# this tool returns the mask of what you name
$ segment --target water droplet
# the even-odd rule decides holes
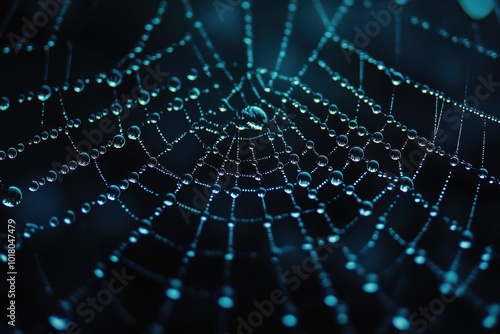
[[[109,86],[114,88],[120,85],[122,81],[122,74],[119,70],[115,69],[114,69],[110,71],[110,72],[107,76],[106,81]]]
[[[16,158],[18,153],[16,149],[12,147],[7,150],[7,157],[11,159],[15,159]]]
[[[408,131],[407,136],[409,140],[413,140],[417,138],[417,131],[412,129]]]
[[[338,146],[343,147],[347,145],[348,143],[348,137],[345,135],[339,135],[337,138],[336,142]]]
[[[181,82],[179,78],[174,76],[170,78],[167,84],[167,86],[170,91],[175,93],[176,92],[181,88]]]
[[[144,106],[148,104],[150,102],[151,96],[149,92],[147,90],[141,89],[139,91],[137,100],[139,104]]]
[[[53,227],[54,228],[58,226],[59,224],[59,219],[56,217],[54,216],[49,219],[49,226]]]
[[[342,171],[336,170],[332,172],[331,172],[329,176],[330,183],[335,186],[338,186],[342,184],[344,179]]]
[[[401,177],[399,181],[399,189],[403,192],[405,192],[412,191],[414,187],[414,184],[412,179],[406,176],[402,177]]]
[[[0,110],[3,111],[7,110],[9,108],[10,104],[10,100],[5,96],[4,96],[0,98]]]
[[[168,193],[166,196],[165,201],[164,199],[164,204],[168,206],[171,206],[176,203],[176,198],[175,194],[171,193]]]
[[[12,186],[10,186],[4,194],[2,198],[2,202],[4,206],[12,208],[20,204],[22,200],[22,193],[20,189],[16,187]]]
[[[129,128],[127,132],[128,138],[132,140],[136,140],[140,137],[141,131],[139,127],[134,125]]]
[[[377,104],[375,104],[371,107],[372,109],[373,114],[380,114],[382,110],[381,106]]]
[[[50,87],[47,85],[43,85],[39,91],[37,95],[37,98],[41,101],[43,102],[49,99],[51,95],[52,91]]]
[[[393,326],[398,330],[403,331],[408,330],[410,327],[410,323],[406,316],[400,315],[398,315],[393,317],[392,322]]]
[[[193,176],[191,174],[187,173],[183,175],[181,182],[185,185],[190,185],[193,180]]]
[[[113,139],[113,146],[118,149],[123,148],[123,147],[125,144],[126,140],[124,136],[122,135],[116,135]]]
[[[404,79],[403,75],[399,72],[393,70],[389,72],[389,73],[391,80],[391,81],[394,86],[399,86],[404,80]]]
[[[129,181],[129,182],[133,183],[137,183],[139,179],[139,174],[136,172],[131,172],[128,179]]]
[[[299,156],[296,154],[291,154],[289,159],[290,163],[294,164],[298,164],[299,160]]]
[[[401,157],[401,152],[397,149],[392,149],[390,153],[390,156],[392,160],[396,160],[396,161],[400,159]]]
[[[292,327],[296,326],[297,322],[297,320],[296,316],[291,314],[286,314],[288,315],[284,315],[282,319],[282,323],[287,327]]]
[[[49,324],[57,331],[65,331],[69,328],[72,323],[70,319],[70,305],[68,302],[60,300],[62,301],[58,301],[54,308],[55,309],[48,317]]]
[[[308,187],[310,184],[312,180],[312,179],[311,175],[307,172],[300,172],[297,176],[297,182],[299,186],[304,187]]]
[[[374,173],[378,171],[379,169],[379,163],[375,160],[369,160],[367,164],[367,170],[372,173]]]
[[[454,156],[451,156],[450,161],[450,165],[453,167],[457,166],[459,163],[460,162],[458,157],[456,155],[452,155]]]
[[[328,157],[324,155],[319,155],[317,158],[316,162],[319,167],[325,167],[328,163]]]
[[[67,210],[63,217],[63,222],[68,225],[71,224],[75,221],[76,217],[75,213],[71,210]]]
[[[437,216],[437,215],[439,211],[439,206],[435,205],[433,205],[430,210],[429,214],[433,217]]]
[[[237,198],[241,193],[241,189],[238,187],[233,187],[230,191],[230,196],[233,198]]]
[[[237,112],[237,118],[238,122],[237,127],[240,129],[245,129],[262,130],[266,126],[268,122],[268,118],[266,113],[260,107],[254,106],[248,106],[242,110]]]
[[[329,107],[329,112],[331,115],[335,115],[339,110],[337,105],[335,104],[331,104]]]
[[[383,141],[384,137],[382,133],[380,132],[377,132],[373,133],[372,137],[372,141],[375,143],[381,143]]]
[[[462,234],[462,237],[459,244],[460,248],[465,249],[469,249],[472,245],[474,237],[473,233],[469,230],[465,230]]]
[[[115,185],[110,185],[112,186],[108,186],[106,190],[106,196],[109,200],[113,201],[119,198],[121,194],[121,191],[119,187]]]
[[[90,161],[90,157],[87,153],[83,152],[77,156],[77,161],[78,165],[82,166],[86,166],[89,165]]]
[[[149,234],[152,227],[151,221],[147,219],[142,219],[139,221],[138,228],[138,232],[141,234],[145,235]]]
[[[478,175],[480,179],[486,179],[488,175],[488,171],[484,168],[480,168],[478,172]]]
[[[193,81],[197,79],[198,77],[198,70],[194,68],[191,68],[188,73],[187,76],[188,80]]]
[[[354,162],[358,162],[362,160],[364,156],[364,152],[362,148],[357,146],[355,146],[351,148],[349,152],[349,158]]]
[[[82,210],[81,208],[82,213],[87,214],[89,213],[91,209],[91,205],[88,203],[84,203],[82,206]]]
[[[370,201],[364,200],[366,201],[362,201],[359,208],[359,213],[363,216],[369,216],[372,214],[373,210],[373,203]]]

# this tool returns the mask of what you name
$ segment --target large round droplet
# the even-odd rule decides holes
[[[122,74],[119,70],[115,69],[113,69],[107,76],[106,81],[109,86],[114,88],[120,85],[122,81]]]
[[[106,196],[109,200],[113,201],[119,198],[121,194],[121,191],[119,187],[115,185],[110,185],[112,186],[108,186],[106,190]]]
[[[469,249],[472,245],[474,237],[473,233],[469,230],[465,230],[462,234],[462,237],[459,243],[460,248],[465,249]]]
[[[375,160],[370,160],[367,164],[367,169],[370,173],[374,173],[378,171],[379,169],[379,163]]]
[[[393,160],[399,160],[401,157],[401,153],[398,149],[394,149],[392,150],[391,150],[390,154],[390,158]]]
[[[172,206],[176,201],[176,197],[175,194],[171,193],[168,193],[166,196],[165,201],[164,199],[164,204],[168,206]]]
[[[410,323],[408,319],[404,314],[399,314],[401,315],[397,315],[392,318],[392,323],[395,328],[400,331],[405,331],[409,329],[410,327]]]
[[[57,331],[66,331],[72,325],[71,316],[71,307],[69,303],[61,300],[56,303],[55,307],[53,307],[53,311],[49,314],[48,319],[49,324]]]
[[[77,157],[77,161],[78,165],[82,166],[86,166],[89,165],[90,161],[90,157],[88,153],[82,152]]]
[[[151,221],[147,219],[143,219],[139,221],[138,230],[139,233],[145,235],[149,234],[150,231],[152,227]]]
[[[37,97],[41,102],[48,100],[50,97],[52,92],[51,88],[47,85],[43,85],[39,91],[37,95]]]
[[[243,129],[262,130],[266,126],[268,122],[268,118],[266,113],[260,107],[254,106],[248,106],[242,110],[237,113],[237,118],[238,122],[237,126],[239,129]]]
[[[338,146],[343,147],[347,145],[348,143],[348,137],[345,135],[339,135],[337,138],[336,142]]]
[[[116,135],[113,139],[113,146],[118,149],[122,148],[125,144],[126,140],[124,136],[122,135]]]
[[[238,187],[233,187],[230,191],[230,196],[233,198],[237,198],[241,193],[241,189]]]
[[[363,216],[369,216],[372,214],[373,210],[373,205],[371,201],[364,200],[366,201],[362,201],[359,208],[359,213]]]
[[[312,179],[311,175],[307,172],[300,172],[297,176],[297,182],[299,186],[304,187],[308,187],[310,184],[312,180]]]
[[[132,140],[136,140],[140,137],[141,131],[139,127],[134,125],[130,127],[127,132],[128,138]]]
[[[295,154],[291,154],[289,159],[290,163],[294,164],[298,164],[299,160],[299,156],[298,155],[294,153]]]
[[[16,187],[12,186],[7,189],[7,190],[3,196],[2,201],[3,205],[7,207],[14,207],[20,204],[22,200],[22,193],[20,189]]]
[[[323,155],[319,155],[317,158],[316,162],[319,167],[325,167],[328,163],[329,160],[327,156]]]
[[[176,92],[181,88],[181,82],[179,78],[174,76],[170,78],[167,84],[167,86],[170,91],[175,93]]]
[[[342,171],[336,170],[332,172],[331,172],[329,176],[330,183],[335,186],[338,186],[342,184],[344,179]]]
[[[349,158],[354,162],[358,162],[362,160],[364,156],[364,152],[362,148],[357,146],[355,146],[351,148],[349,152]]]
[[[377,132],[373,133],[372,137],[372,141],[375,143],[381,143],[383,141],[384,137],[382,133],[380,132]]]
[[[406,176],[403,176],[399,181],[399,189],[403,192],[408,192],[413,190],[414,186],[413,180],[410,178]]]
[[[68,225],[73,223],[76,219],[76,215],[75,214],[72,210],[67,210],[63,217],[63,222]]]
[[[3,111],[7,110],[8,109],[10,105],[10,100],[6,97],[4,96],[0,98],[0,110]]]
[[[450,165],[453,167],[457,166],[460,162],[459,158],[455,155],[454,155],[450,157]]]

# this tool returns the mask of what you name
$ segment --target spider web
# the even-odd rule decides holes
[[[351,2],[289,1],[270,4],[244,1],[234,6],[184,2],[158,1],[144,6],[130,1],[120,6],[100,0],[89,5],[69,0],[43,30],[27,44],[3,46],[2,68],[11,68],[13,87],[6,87],[0,117],[3,136],[0,157],[4,205],[10,207],[5,216],[17,221],[18,291],[17,333],[63,332],[72,325],[86,333],[112,332],[177,333],[199,330],[217,333],[284,332],[384,333],[450,331],[458,333],[496,331],[499,311],[497,202],[499,197],[498,116],[494,83],[498,73],[498,41],[484,30],[499,31],[496,18],[464,27],[462,21],[470,21],[457,6],[428,14],[429,2],[411,2],[362,47],[353,36],[353,27],[364,29],[367,22],[376,22],[371,11],[387,10],[386,2]],[[90,313],[89,298],[101,295],[118,271],[134,277],[103,308]],[[413,315],[423,307],[437,309],[437,298],[444,309],[427,317]],[[13,4],[3,26],[15,25],[18,2]],[[112,48],[118,30],[127,40]],[[442,20],[445,11],[458,15],[456,20]],[[470,103],[484,94],[480,106]],[[85,22],[97,17],[96,27]],[[1,258],[7,263],[7,246]],[[76,34],[82,28],[89,37]]]

